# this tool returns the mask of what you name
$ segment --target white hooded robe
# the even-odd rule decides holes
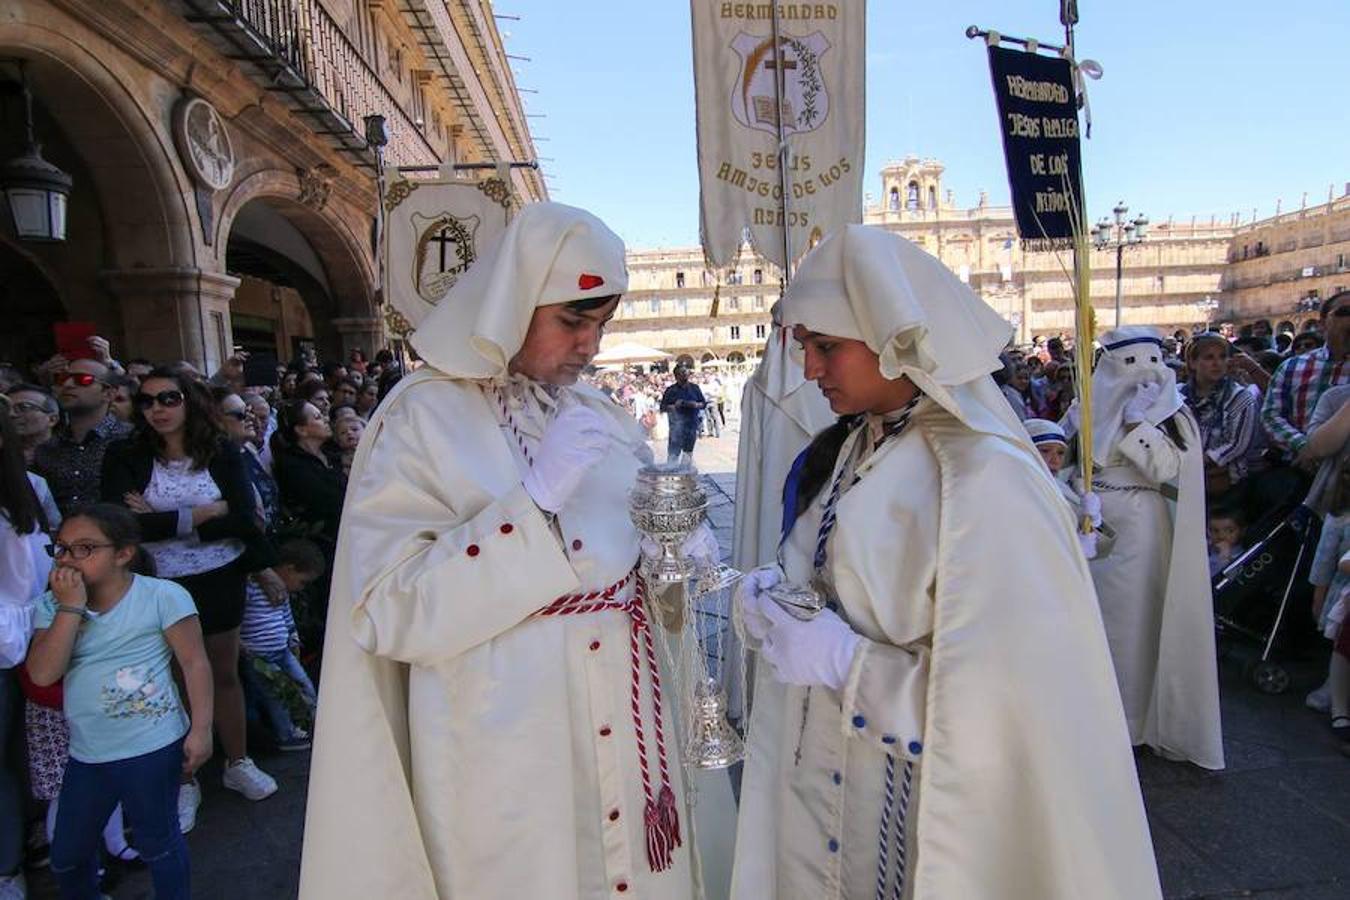
[[[537,298],[599,296],[624,290],[623,244],[590,214],[553,203],[527,207],[421,325],[413,342],[429,365],[403,380],[378,408],[355,456],[338,545],[311,775],[300,889],[303,900],[551,898],[689,898],[699,895],[691,862],[688,810],[679,808],[684,841],[667,869],[655,873],[647,860],[643,815],[645,800],[635,736],[630,617],[620,610],[543,618],[534,614],[562,595],[602,588],[622,580],[638,559],[639,537],[628,517],[628,495],[641,462],[625,445],[642,445],[642,431],[623,410],[596,391],[579,386],[551,392],[505,370],[523,340]],[[610,421],[616,444],[551,522],[520,484],[525,465],[518,443],[533,451],[552,413],[550,403],[578,403]],[[658,789],[651,676],[644,666],[636,706],[642,710],[653,786]],[[662,708],[669,773],[676,798],[684,797],[670,698]],[[577,268],[606,282],[579,292]],[[516,431],[497,406],[505,396]]]
[[[784,320],[823,334],[864,340],[879,356],[887,378],[908,377],[925,395],[905,430],[862,462],[838,505],[825,571],[838,596],[841,616],[864,638],[842,691],[778,686],[761,670],[750,730],[733,896],[739,900],[823,900],[901,896],[926,900],[1146,900],[1161,897],[1143,807],[1095,596],[1068,509],[1021,426],[988,376],[1010,329],[937,262],[915,246],[877,229],[846,225],[806,256],[785,301]],[[796,523],[785,550],[787,577],[798,582],[810,571],[824,490]],[[912,764],[903,846],[897,841],[899,802],[887,806],[887,774],[904,771]],[[862,428],[845,441],[835,467],[851,457]],[[901,849],[906,875],[902,893],[895,888]]]

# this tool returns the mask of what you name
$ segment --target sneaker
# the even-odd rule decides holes
[[[226,763],[222,781],[225,788],[239,792],[249,800],[259,801],[273,794],[278,788],[275,780],[257,767],[250,758],[246,757],[235,763]]]
[[[1320,713],[1329,713],[1331,706],[1331,700],[1329,684],[1325,683],[1308,694],[1305,699],[1305,705],[1309,708]]]
[[[13,875],[0,877],[0,900],[23,900],[27,897],[25,877],[21,871]]]
[[[282,751],[302,751],[310,748],[312,742],[309,734],[303,729],[295,727],[290,737],[276,741],[277,748]]]
[[[194,778],[189,782],[180,784],[177,805],[177,810],[181,833],[186,834],[195,827],[197,812],[201,804],[201,789]]]

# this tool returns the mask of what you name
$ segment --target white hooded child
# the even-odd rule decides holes
[[[1164,363],[1161,334],[1154,327],[1128,326],[1104,333],[1092,382],[1093,490],[1101,499],[1101,514],[1117,533],[1113,554],[1090,563],[1133,744],[1149,746],[1165,758],[1190,761],[1209,770],[1224,767],[1206,535],[1203,446],[1197,425],[1178,392],[1174,371]],[[1063,419],[1067,436],[1074,435],[1079,418],[1076,404]]]
[[[1046,419],[1030,418],[1023,421],[1023,425],[1065,500],[1069,503],[1077,519],[1087,516],[1092,521],[1092,530],[1086,533],[1079,529],[1078,539],[1086,558],[1090,560],[1108,555],[1114,544],[1114,532],[1102,519],[1100,498],[1092,491],[1083,491],[1076,465],[1069,463],[1069,447],[1067,435],[1058,423]]]
[[[624,244],[594,215],[554,202],[525,206],[419,327],[411,342],[427,364],[403,380],[378,407],[353,462],[331,596],[300,886],[301,898],[602,898],[621,893],[650,899],[697,896],[670,695],[663,705],[653,631],[659,618],[633,574],[640,546],[627,506],[646,437],[631,416],[597,390],[576,383],[627,285]]]
[[[1000,898],[1004,900],[1145,900],[1161,896],[1140,793],[1093,589],[1071,514],[1018,420],[990,377],[1012,329],[936,259],[908,241],[878,228],[851,225],[831,234],[805,257],[782,303],[806,368],[841,419],[815,438],[789,476],[780,563],[751,571],[738,590],[739,614],[759,654],[731,895],[739,900],[847,898]],[[780,583],[815,586],[834,606],[802,621],[778,606],[771,590]]]

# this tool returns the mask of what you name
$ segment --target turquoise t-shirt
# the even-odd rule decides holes
[[[137,575],[128,591],[113,608],[81,623],[64,680],[64,712],[70,728],[70,756],[80,762],[92,764],[132,758],[161,749],[185,735],[190,725],[170,670],[171,650],[163,631],[184,618],[198,613],[190,594],[175,582]],[[50,590],[38,599],[34,623],[37,629],[49,628],[56,614],[56,601]]]

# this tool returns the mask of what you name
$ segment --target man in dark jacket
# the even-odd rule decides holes
[[[674,371],[676,382],[667,388],[662,397],[660,407],[662,412],[667,413],[669,421],[668,462],[678,462],[681,453],[692,455],[699,431],[701,418],[707,403],[699,387],[690,380],[688,369],[683,366],[677,366]]]

